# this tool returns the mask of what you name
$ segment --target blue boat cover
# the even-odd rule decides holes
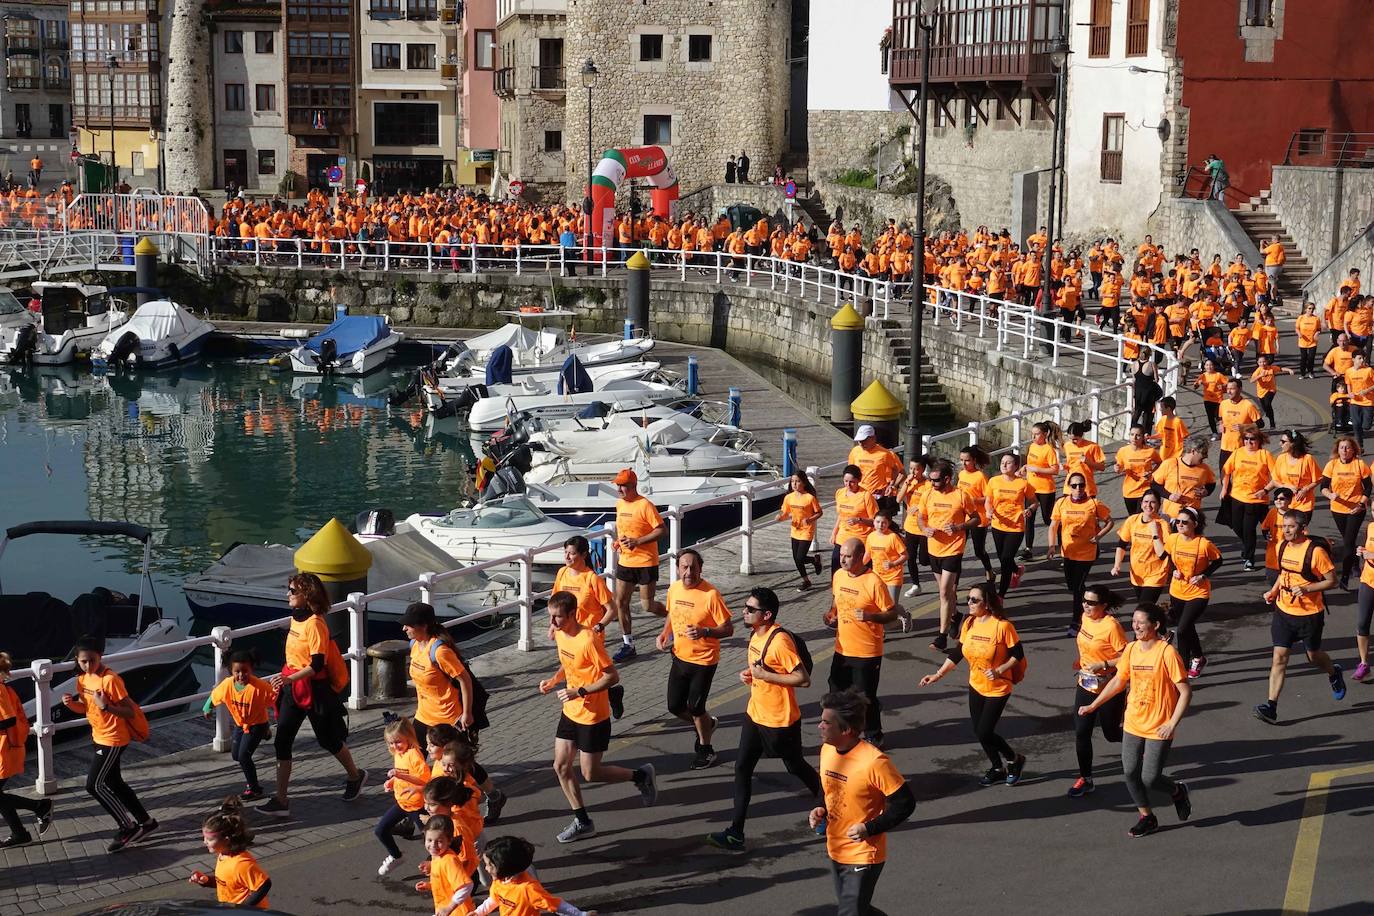
[[[600,419],[606,417],[610,412],[610,407],[604,401],[596,400],[589,404],[576,414],[576,419]]]
[[[503,344],[493,349],[488,360],[485,373],[485,384],[489,386],[495,384],[511,384],[512,378],[513,350],[508,346]]]
[[[310,338],[305,348],[316,353],[320,352],[322,341],[326,338],[334,338],[337,355],[342,358],[362,350],[386,338],[391,332],[383,316],[341,316],[322,331]]]
[[[558,394],[575,394],[593,391],[593,386],[590,377],[581,363],[575,355],[568,356],[560,370],[557,390]]]

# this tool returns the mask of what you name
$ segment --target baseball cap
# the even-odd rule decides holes
[[[634,470],[630,468],[623,468],[615,477],[613,481],[614,485],[619,486],[626,486],[635,484],[637,481],[637,476]]]
[[[876,433],[875,428],[871,425],[865,424],[860,426],[855,433],[854,438],[854,442],[861,442],[871,437],[875,437]]]
[[[436,613],[431,605],[421,602],[413,602],[406,608],[399,621],[400,625],[413,627],[427,625],[433,625],[437,623]]]

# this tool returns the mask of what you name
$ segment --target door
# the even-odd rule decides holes
[[[563,65],[563,57],[564,43],[562,39],[540,39],[538,66],[534,88],[556,90],[565,88]]]
[[[338,163],[338,158],[336,154],[307,154],[307,188],[328,191],[330,187],[327,174],[327,170]]]
[[[53,138],[64,138],[68,136],[68,126],[64,114],[64,104],[50,104],[48,108],[49,120],[49,136]]]
[[[247,182],[247,151],[242,149],[225,149],[223,155],[225,184],[227,185],[231,183],[239,187],[244,187]]]
[[[30,119],[30,106],[26,103],[17,103],[15,106],[15,117],[16,135],[20,138],[27,138],[31,137],[32,127]]]

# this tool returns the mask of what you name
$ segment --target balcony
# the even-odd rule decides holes
[[[493,72],[493,91],[499,97],[507,98],[515,96],[515,67],[504,67]]]
[[[566,88],[563,66],[531,66],[531,87],[537,91],[549,91],[564,92]]]
[[[7,84],[9,89],[14,91],[29,90],[37,90],[40,86],[39,78],[34,76],[11,76],[7,78]]]
[[[1047,85],[1053,83],[1055,70],[1050,53],[1059,34],[1060,8],[1058,0],[980,0],[975,8],[942,10],[936,14],[931,39],[930,79],[933,84],[986,83],[1014,83]],[[921,72],[919,0],[897,0],[893,29],[889,81],[895,89],[919,86]]]

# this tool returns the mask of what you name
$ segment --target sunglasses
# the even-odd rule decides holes
[[[985,603],[984,598],[972,595],[967,596],[967,603],[972,604],[981,604]]]
[[[1260,442],[1259,438],[1254,436],[1245,436],[1242,441],[1249,442]]]
[[[1176,524],[1183,525],[1194,525],[1196,524],[1195,520],[1183,517],[1181,517],[1176,520]]]
[[[1085,597],[1081,599],[1083,604],[1093,606],[1103,606],[1107,603],[1101,600],[1097,600]]]
[[[760,613],[764,610],[760,607],[746,604],[744,607],[744,613]]]
[[[1070,489],[1085,489],[1087,484],[1079,482],[1081,483],[1070,483],[1069,486]]]

